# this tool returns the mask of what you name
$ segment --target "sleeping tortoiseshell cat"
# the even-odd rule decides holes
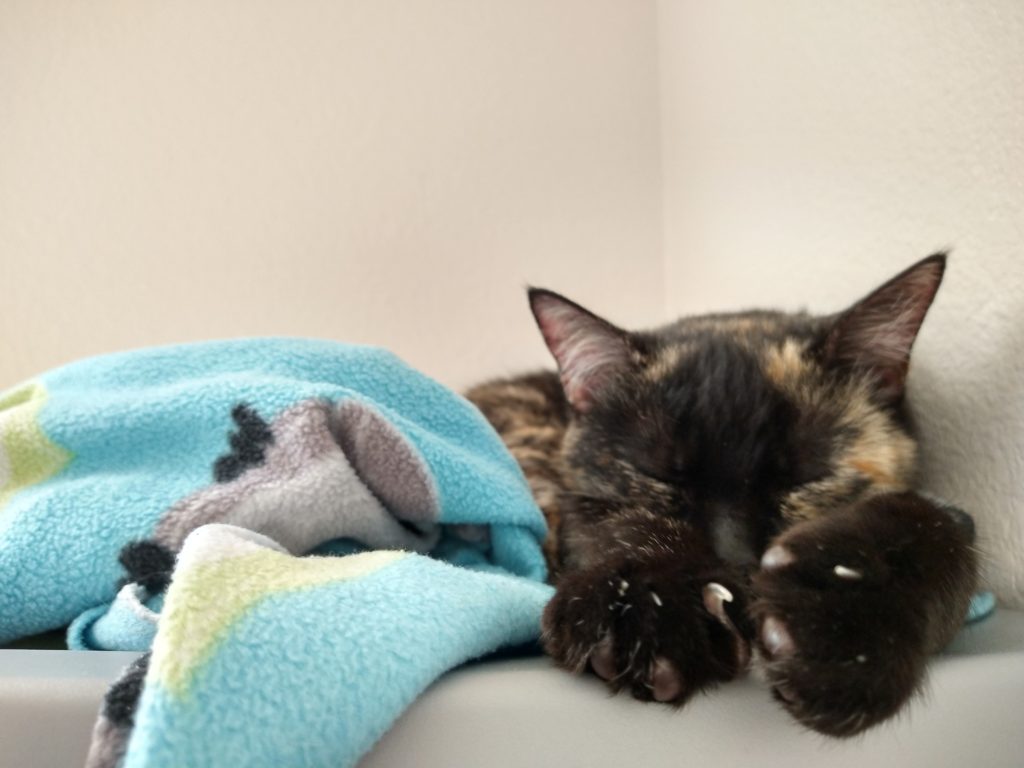
[[[546,549],[556,593],[543,618],[544,646],[558,664],[577,673],[589,667],[615,690],[626,688],[637,698],[682,704],[695,692],[738,676],[755,655],[781,704],[803,724],[827,735],[850,736],[894,714],[921,685],[927,656],[947,643],[960,624],[977,578],[972,525],[967,516],[911,493],[917,454],[904,407],[904,387],[911,347],[942,279],[946,257],[938,253],[903,272],[842,313],[825,317],[762,310],[684,318],[651,332],[626,332],[553,292],[531,289],[530,306],[559,370],[482,384],[467,393],[495,427],[521,465],[551,527]]]

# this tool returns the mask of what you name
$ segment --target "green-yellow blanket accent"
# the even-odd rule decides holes
[[[256,603],[270,596],[336,581],[357,578],[383,568],[408,554],[400,551],[372,551],[342,558],[326,557],[295,558],[272,550],[263,549],[204,563],[184,572],[184,578],[176,580],[172,588],[175,594],[168,599],[169,607],[161,616],[161,636],[153,647],[152,669],[164,687],[178,696],[185,694],[195,673],[213,652],[220,638]],[[202,612],[203,620],[196,621],[196,611]],[[209,600],[209,595],[218,595],[218,600]]]
[[[21,489],[43,481],[55,475],[63,469],[73,457],[71,453],[50,441],[40,428],[37,417],[48,397],[45,387],[37,382],[29,382],[0,394],[0,512],[4,508],[12,496]]]

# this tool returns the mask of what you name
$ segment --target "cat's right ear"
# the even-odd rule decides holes
[[[946,263],[946,254],[939,253],[922,260],[899,274],[839,315],[822,343],[820,351],[823,360],[831,367],[867,373],[878,395],[884,402],[896,404],[902,401],[912,347],[942,280]]]
[[[602,388],[631,367],[635,354],[627,333],[575,303],[551,291],[535,288],[529,288],[529,301],[538,326],[549,349],[557,362],[564,392],[571,406],[578,412],[583,413],[589,410]]]

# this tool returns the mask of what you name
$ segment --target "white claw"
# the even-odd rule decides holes
[[[710,582],[704,588],[725,602],[733,602],[734,597],[730,590],[718,583]]]
[[[708,582],[703,589],[703,600],[706,610],[728,628],[732,628],[732,623],[726,612],[724,607],[725,603],[731,603],[734,598],[731,592],[727,588],[720,584],[713,582]]]
[[[836,565],[834,568],[835,575],[846,580],[859,580],[863,578],[863,572],[841,565]]]
[[[716,582],[709,582],[704,586],[702,594],[704,605],[709,614],[721,623],[732,635],[739,671],[746,668],[750,658],[749,647],[726,611],[725,604],[734,602],[734,596],[728,588]]]

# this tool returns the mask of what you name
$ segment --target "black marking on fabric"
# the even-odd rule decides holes
[[[134,661],[117,681],[111,685],[105,696],[102,711],[102,715],[113,724],[120,727],[132,727],[136,707],[143,688],[143,682],[147,672],[150,654],[146,653]]]
[[[216,482],[224,483],[233,481],[249,469],[264,464],[265,458],[266,446],[274,441],[270,426],[255,410],[245,403],[240,403],[233,408],[231,415],[238,428],[229,435],[230,452],[218,458],[214,464],[213,471]]]
[[[174,563],[174,555],[166,546],[151,540],[142,540],[127,544],[120,552],[119,561],[128,573],[127,583],[139,583],[151,594],[162,592],[168,586]]]

